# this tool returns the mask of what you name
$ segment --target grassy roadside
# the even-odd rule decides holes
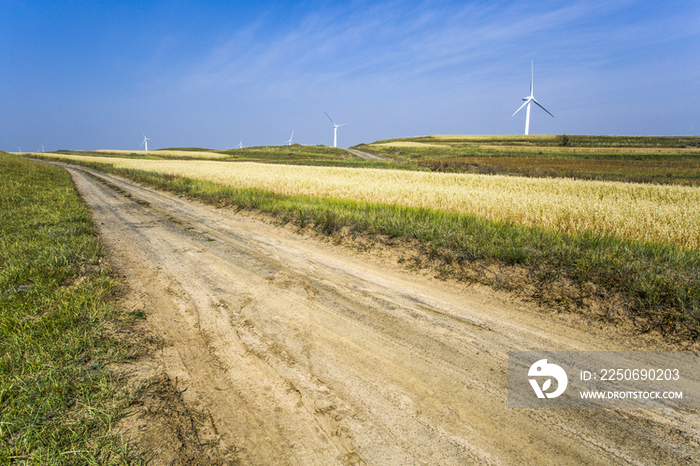
[[[391,244],[403,239],[418,244],[420,255],[406,258],[417,266],[437,267],[442,274],[523,292],[543,302],[603,319],[632,318],[640,331],[659,330],[675,338],[693,340],[700,337],[700,252],[666,245],[627,241],[599,235],[566,235],[540,228],[525,227],[511,223],[484,220],[477,217],[432,210],[362,202],[280,195],[253,189],[238,189],[208,182],[135,170],[116,170],[108,164],[89,164],[94,168],[118,174],[143,184],[193,197],[213,205],[260,210],[303,228],[309,227],[329,236],[348,235]]]
[[[130,317],[118,315],[110,297],[115,285],[100,258],[100,252],[89,209],[76,193],[69,174],[60,168],[0,152],[0,464],[123,464],[138,461],[137,455],[129,451],[112,429],[127,406],[132,395],[121,380],[106,368],[107,364],[123,360],[130,355],[130,346],[117,336],[129,323]]]

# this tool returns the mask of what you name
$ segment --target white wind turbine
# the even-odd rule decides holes
[[[243,148],[242,137],[241,137],[239,145],[238,144],[238,149],[242,149]]]
[[[294,134],[294,129],[291,134],[290,139],[284,142],[287,143],[289,145],[293,144],[292,143],[293,136]]]
[[[329,115],[325,112],[324,112],[331,122],[332,122],[334,130],[334,147],[337,147],[337,129],[338,127],[346,125],[348,123],[338,125],[334,123],[334,122]]]
[[[151,139],[149,137],[148,139],[142,131],[142,135],[144,136],[144,140],[143,141],[139,147],[140,149],[142,145],[143,147],[144,145],[144,150],[148,152],[147,141]]]
[[[534,97],[534,60],[532,63],[531,78],[530,95],[523,98],[524,102],[522,106],[518,108],[512,116],[518,113],[523,107],[527,106],[526,115],[525,135],[529,135],[530,114],[531,110],[531,105],[533,102],[552,117],[554,116],[540,104]]]

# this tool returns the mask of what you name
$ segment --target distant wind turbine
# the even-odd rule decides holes
[[[524,103],[523,104],[512,116],[518,113],[523,107],[527,106],[526,115],[525,135],[529,135],[530,116],[531,110],[531,104],[534,103],[551,116],[554,116],[540,104],[534,97],[534,60],[532,63],[531,78],[530,95],[523,98]]]
[[[239,142],[238,149],[242,149],[243,147],[242,138],[241,136],[240,144]]]
[[[291,145],[294,133],[294,129],[291,134],[290,139],[287,141],[284,142],[289,144],[287,145]]]
[[[346,125],[348,123],[338,125],[334,123],[334,122],[329,115],[325,112],[324,112],[329,119],[333,125],[334,131],[334,147],[337,147],[337,129],[338,127]]]
[[[144,145],[144,150],[148,152],[147,141],[151,139],[149,137],[148,139],[142,131],[142,135],[144,136],[144,140],[143,141],[139,147],[140,149],[142,145],[143,147]]]

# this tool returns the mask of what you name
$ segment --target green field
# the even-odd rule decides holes
[[[430,136],[384,140],[360,145],[356,148],[422,168],[442,172],[501,174],[535,177],[565,177],[583,179],[672,184],[700,186],[700,137],[655,137],[544,135],[535,136]]]
[[[103,266],[90,211],[75,191],[71,178],[65,170],[0,151],[0,464],[60,465],[65,464],[124,464],[138,459],[112,430],[128,405],[133,394],[120,378],[107,369],[108,364],[122,361],[131,354],[130,344],[116,336],[120,329],[125,329],[135,316],[119,315],[111,297],[115,286],[108,269]]]

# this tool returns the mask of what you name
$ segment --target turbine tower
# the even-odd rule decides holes
[[[294,132],[294,129],[291,134],[290,139],[287,141],[285,141],[286,144],[287,142],[289,146],[290,144],[291,146]]]
[[[144,150],[148,152],[147,141],[151,139],[149,137],[148,139],[142,131],[142,135],[144,136],[144,140],[143,141],[139,147],[144,146]]]
[[[540,104],[534,97],[534,62],[533,60],[531,71],[531,78],[530,95],[522,99],[525,101],[512,116],[518,113],[523,107],[527,106],[526,112],[526,116],[525,135],[529,135],[530,116],[531,110],[531,104],[534,103],[538,106],[548,114],[553,117],[553,115]]]
[[[238,149],[242,149],[243,148],[242,137],[241,137],[239,145],[238,144]]]
[[[324,112],[329,119],[333,125],[334,131],[334,147],[338,148],[337,147],[337,128],[339,127],[348,124],[342,124],[338,125],[334,123],[334,122],[329,115],[325,112]]]

